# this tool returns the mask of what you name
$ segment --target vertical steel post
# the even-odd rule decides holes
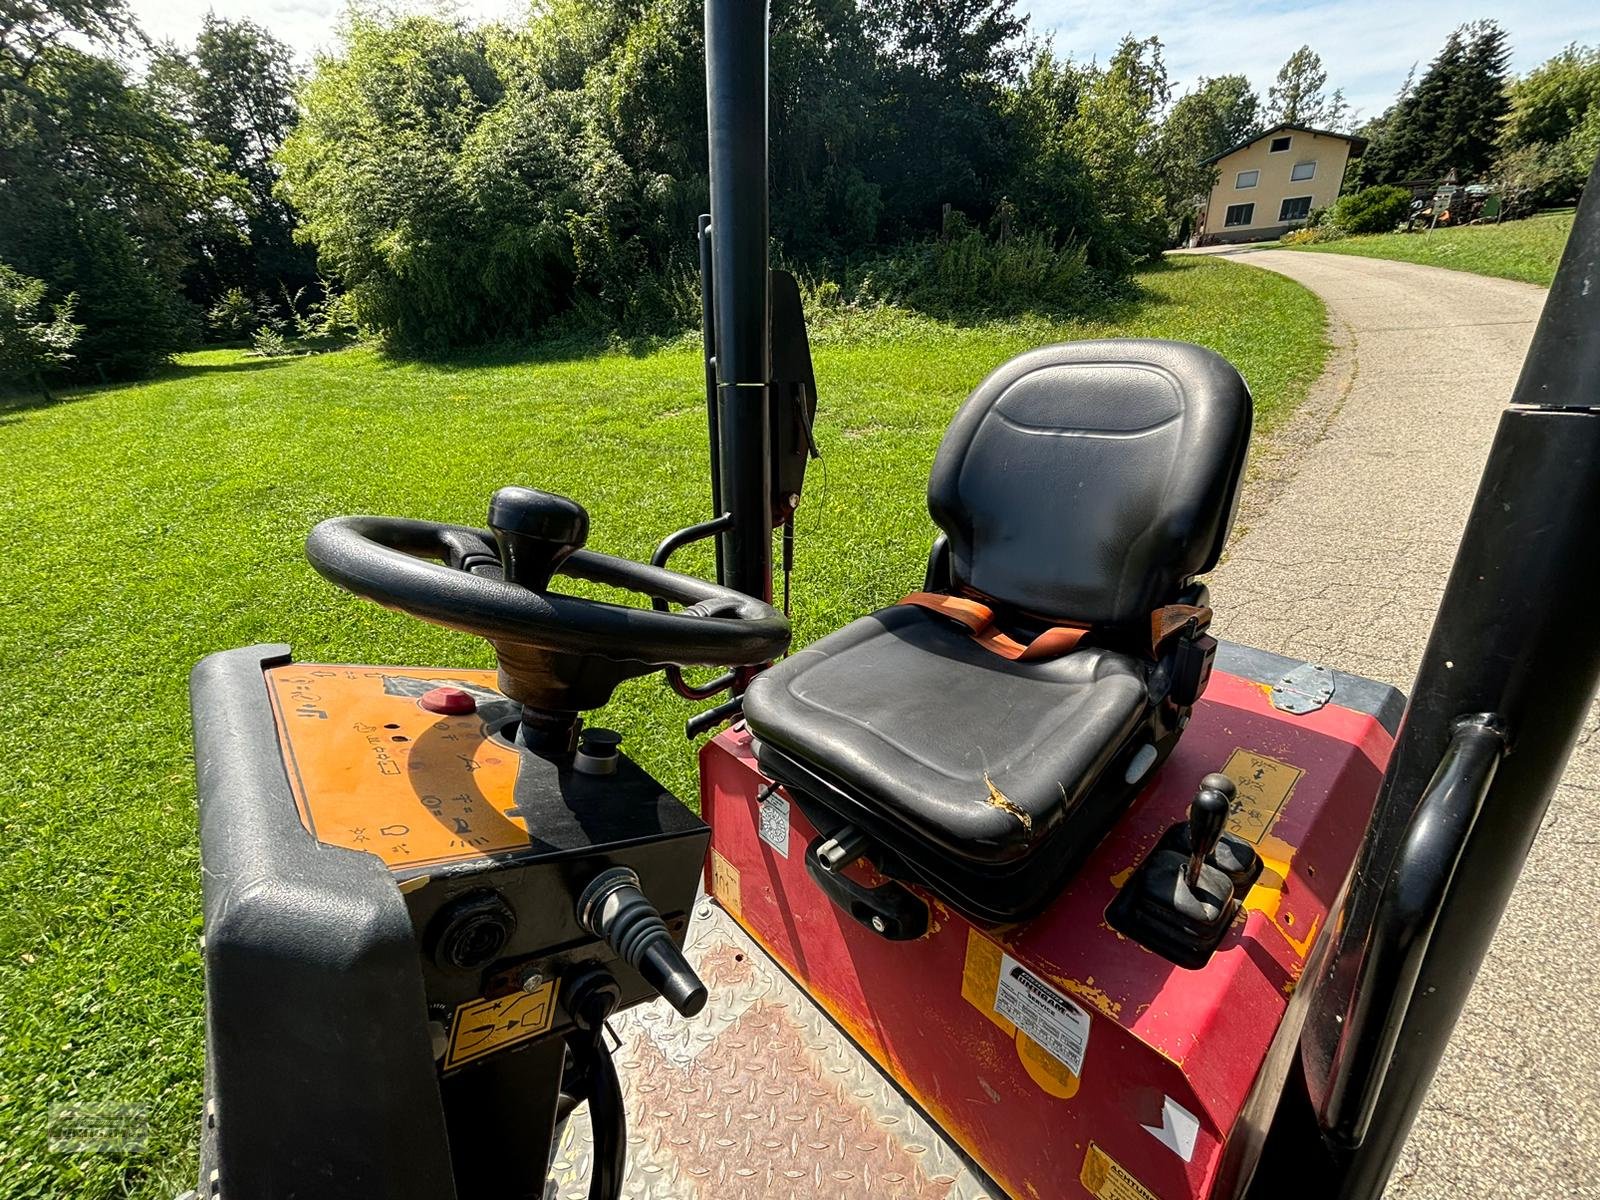
[[[697,242],[702,293],[702,335],[709,445],[709,459],[712,505],[711,519],[720,518],[725,511],[721,495],[721,450],[718,413],[718,383],[717,378],[713,256],[710,232],[711,214],[702,214],[697,220]],[[714,538],[716,577],[720,584],[724,581],[722,537]]]
[[[768,396],[770,373],[770,293],[768,259],[768,7],[764,0],[706,0],[705,39],[710,170],[712,299],[715,323],[715,376],[721,505],[733,515],[733,528],[720,536],[721,564],[720,583],[770,602],[772,595],[772,530]]]
[[[1325,966],[1314,981],[1312,1014],[1302,1037],[1302,1066],[1326,1144],[1326,1163],[1300,1158],[1298,1172],[1318,1181],[1307,1194],[1364,1199],[1380,1195],[1448,1042],[1600,681],[1600,627],[1593,608],[1600,589],[1600,222],[1600,168],[1596,164],[1510,406],[1501,421],[1422,663]],[[1458,719],[1473,713],[1495,714],[1508,732],[1507,753],[1490,783],[1442,902],[1403,1016],[1391,996],[1360,994],[1361,963],[1375,950],[1375,920],[1385,895],[1399,885],[1397,856]],[[1375,1021],[1398,1024],[1392,1057],[1375,1072],[1354,1066],[1361,1036]],[[1591,913],[1551,911],[1550,920],[1592,921]]]

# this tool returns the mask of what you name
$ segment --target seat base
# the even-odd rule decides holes
[[[777,665],[752,683],[743,706],[764,773],[784,786],[825,836],[852,824],[873,843],[867,857],[889,875],[920,880],[964,912],[982,920],[1015,921],[1041,909],[1091,849],[1175,741],[1179,709],[1150,700],[1151,664],[1104,647],[1083,648],[1053,660],[1030,662],[1004,660],[975,642],[961,626],[919,607],[895,606],[862,618]]]

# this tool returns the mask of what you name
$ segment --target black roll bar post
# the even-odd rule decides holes
[[[713,487],[718,511],[732,514],[732,527],[719,535],[719,583],[765,601],[773,596],[771,477],[768,392],[771,375],[771,305],[768,256],[768,5],[762,0],[706,0],[705,37],[711,207],[709,231],[710,299],[714,339],[706,351],[714,361],[717,482]],[[742,691],[745,671],[734,691]]]

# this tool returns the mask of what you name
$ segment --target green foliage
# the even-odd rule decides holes
[[[1372,143],[1361,161],[1359,176],[1363,184],[1395,182],[1413,179],[1441,179],[1453,168],[1462,182],[1484,177],[1493,162],[1502,122],[1508,110],[1507,92],[1510,52],[1505,31],[1491,20],[1464,24],[1452,32],[1415,87],[1406,91],[1372,129]]]
[[[1269,89],[1265,124],[1269,126],[1283,123],[1303,125],[1321,129],[1340,130],[1348,123],[1349,107],[1340,88],[1326,94],[1327,72],[1319,56],[1307,45],[1302,45],[1285,61]]]
[[[185,342],[194,319],[179,294],[195,238],[239,237],[233,216],[242,192],[240,182],[223,171],[219,152],[161,109],[154,89],[132,84],[117,61],[78,48],[93,39],[131,37],[132,23],[119,5],[74,4],[46,9],[22,4],[0,37],[0,180],[0,257],[27,275],[43,280],[51,304],[77,293],[77,316],[86,329],[76,349],[75,370],[104,376],[141,374]]]
[[[29,381],[42,389],[44,374],[63,368],[72,358],[72,349],[84,328],[72,321],[76,295],[70,295],[45,311],[44,298],[46,287],[43,281],[23,275],[0,262],[0,380]]]
[[[1160,174],[1157,117],[1171,95],[1160,42],[1154,37],[1141,41],[1127,35],[1105,68],[1084,68],[1076,110],[1063,130],[1070,151],[1081,160],[1099,209],[1090,228],[1084,231],[1096,263],[1122,272],[1132,262],[1158,256],[1167,243],[1164,184]]]
[[[282,332],[270,325],[262,325],[252,336],[252,354],[257,357],[274,358],[286,356],[293,352],[291,345]]]
[[[1332,207],[1328,219],[1334,226],[1348,234],[1391,233],[1402,224],[1410,213],[1412,195],[1408,189],[1393,185],[1378,185],[1340,197]]]
[[[293,94],[299,80],[291,49],[249,19],[231,22],[206,13],[193,49],[184,53],[169,45],[157,50],[145,85],[155,93],[164,111],[183,122],[196,137],[219,149],[222,169],[242,181],[237,221],[243,223],[243,238],[236,224],[217,239],[202,229],[191,245],[192,264],[184,279],[189,298],[206,307],[233,286],[256,295],[308,283],[315,277],[314,255],[294,243],[295,214],[285,201],[274,194],[278,173],[272,157],[298,119]]]
[[[1065,314],[1082,311],[1099,295],[1082,246],[1057,244],[1055,239],[1039,231],[990,237],[953,212],[945,235],[937,240],[905,246],[868,262],[842,289],[863,300],[901,306],[943,318],[968,315],[1013,316],[1024,313]]]
[[[207,312],[207,323],[214,336],[225,341],[243,340],[260,323],[255,305],[242,288],[236,286],[228,289]]]
[[[1574,199],[1582,189],[1600,149],[1600,46],[1582,47],[1572,44],[1511,85],[1497,174],[1510,191],[1529,204],[1551,204]]]
[[[322,267],[347,286],[365,321],[399,347],[434,351],[586,325],[640,332],[673,330],[696,320],[698,306],[684,284],[697,266],[690,230],[708,199],[701,8],[690,0],[558,0],[519,25],[476,28],[438,17],[355,14],[346,25],[341,53],[321,59],[301,94],[304,116],[276,157],[284,174],[278,192],[301,213],[300,238],[317,247]],[[1037,230],[1063,264],[1081,258],[1096,272],[1119,274],[1166,243],[1161,180],[1151,156],[1167,86],[1158,41],[1132,41],[1104,68],[1075,66],[1028,42],[1013,0],[873,0],[867,3],[783,1],[773,7],[771,64],[772,230],[783,257],[811,271],[844,276],[893,247],[896,262],[937,263],[944,212],[955,209],[988,226],[1004,208],[1017,231]]]

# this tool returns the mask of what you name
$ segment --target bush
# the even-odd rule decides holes
[[[1406,219],[1410,213],[1412,197],[1408,189],[1393,185],[1378,185],[1341,197],[1332,207],[1329,220],[1348,234],[1386,233],[1395,231]]]
[[[45,314],[43,300],[47,285],[43,281],[26,276],[0,262],[0,379],[30,381],[48,396],[43,383],[44,373],[64,367],[73,357],[71,350],[84,328],[72,322],[76,295],[70,295]]]
[[[253,349],[251,353],[259,357],[270,358],[287,356],[292,352],[289,342],[281,332],[269,325],[262,325],[254,334],[252,340]]]
[[[248,337],[252,329],[261,322],[253,303],[241,287],[232,287],[226,291],[207,313],[207,321],[214,336],[223,341],[241,341]]]
[[[1032,311],[1057,313],[1082,309],[1100,290],[1099,277],[1087,267],[1085,247],[1070,241],[1061,246],[1043,230],[992,238],[967,223],[959,214],[952,214],[946,236],[932,241],[905,245],[866,263],[853,290],[860,299],[903,306],[942,316],[985,314],[1007,316]]]
[[[1281,244],[1290,246],[1314,244],[1337,240],[1344,236],[1343,231],[1332,225],[1308,225],[1283,235],[1280,239]]]

